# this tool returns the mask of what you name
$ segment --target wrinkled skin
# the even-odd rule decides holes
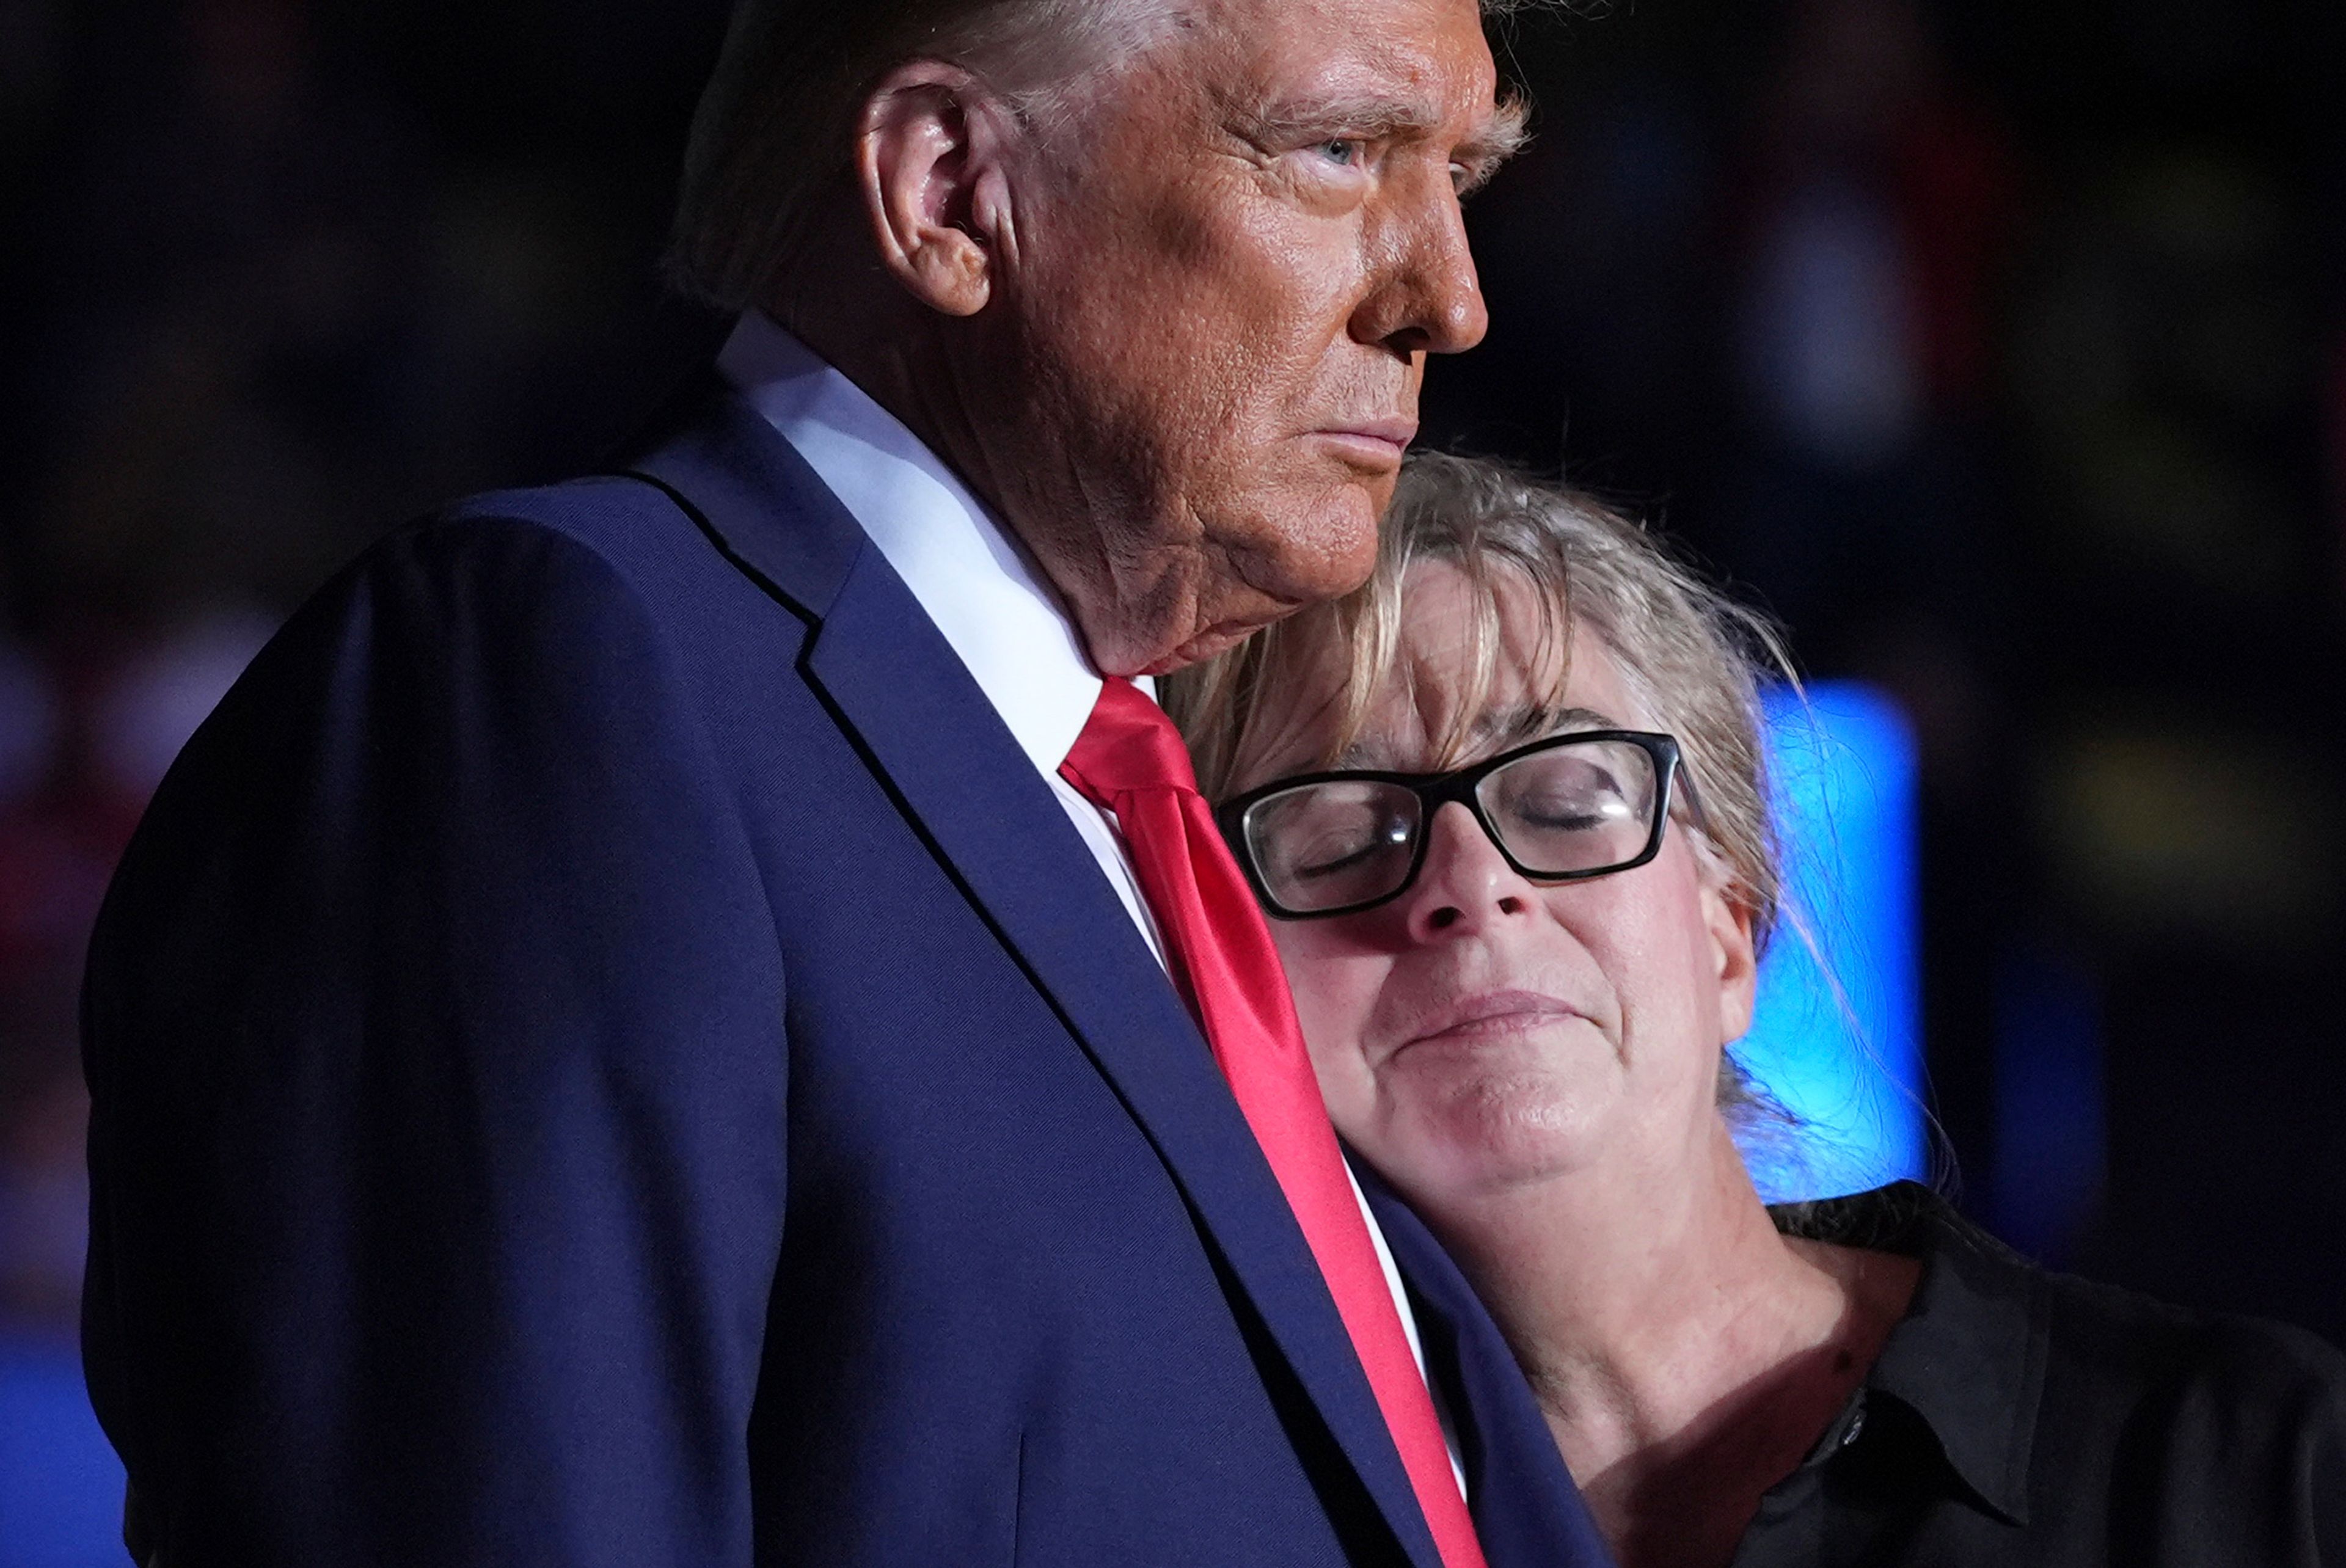
[[[1198,0],[1168,36],[1110,75],[1063,127],[1038,131],[1011,116],[983,81],[951,66],[915,61],[885,79],[871,100],[858,151],[861,209],[897,300],[881,298],[868,270],[793,280],[776,312],[940,452],[1005,518],[1056,587],[1104,672],[1159,672],[1209,655],[1302,605],[1342,594],[1365,577],[1415,414],[1425,355],[1472,347],[1487,325],[1459,204],[1515,139],[1517,117],[1494,103],[1495,77],[1475,0]]]

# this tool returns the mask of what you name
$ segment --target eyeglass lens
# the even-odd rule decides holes
[[[1475,800],[1505,851],[1535,876],[1583,876],[1628,864],[1643,853],[1651,837],[1658,780],[1651,754],[1636,743],[1607,739],[1531,752],[1490,772],[1475,787]],[[1423,803],[1415,789],[1388,781],[1345,779],[1303,785],[1257,802],[1247,814],[1243,834],[1267,891],[1280,908],[1299,913],[1342,909],[1387,898],[1407,884],[1425,825]]]

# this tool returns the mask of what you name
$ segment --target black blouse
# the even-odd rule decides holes
[[[2028,1265],[1914,1183],[1774,1211],[1786,1233],[1913,1256],[1923,1263],[1914,1298],[1863,1384],[1802,1466],[1768,1493],[1733,1562],[1738,1568],[1919,1564],[2070,1565],[2346,1565],[2346,1356],[2310,1334],[2272,1322],[2198,1314]]]

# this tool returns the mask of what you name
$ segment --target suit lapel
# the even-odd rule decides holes
[[[1331,1431],[1417,1568],[1440,1568],[1430,1533],[1340,1318],[1270,1168],[1187,1012],[1046,784],[892,568],[792,449],[739,401],[729,397],[633,469],[678,497],[720,549],[816,629],[801,668],[964,892],[1062,1018],[1148,1137]]]
[[[1457,1435],[1471,1508],[1488,1568],[1609,1568],[1609,1552],[1565,1464],[1534,1393],[1493,1319],[1438,1240],[1364,1163],[1354,1168],[1412,1295],[1429,1373],[1445,1400]]]
[[[654,422],[635,459],[619,471],[665,491],[726,558],[809,625],[818,625],[868,540],[861,527],[802,459],[752,408],[710,373],[688,386]]]

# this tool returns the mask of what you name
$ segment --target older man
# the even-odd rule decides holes
[[[712,383],[621,474],[471,502],[383,544],[297,616],[189,750],[123,869],[95,943],[87,1013],[96,1200],[87,1327],[93,1397],[131,1472],[131,1549],[152,1564],[1271,1563],[1572,1562],[1592,1539],[1536,1414],[1474,1305],[1403,1212],[1368,1219],[1318,1105],[1268,942],[1144,682],[1365,575],[1429,353],[1466,348],[1484,329],[1458,204],[1513,141],[1474,0],[750,0],[696,126],[676,256],[688,287],[744,312]]]

